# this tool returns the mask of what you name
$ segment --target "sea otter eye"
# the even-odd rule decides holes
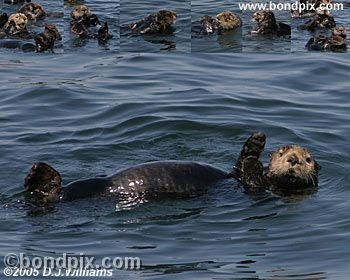
[[[307,163],[311,163],[311,158],[309,157],[307,157],[306,160]]]

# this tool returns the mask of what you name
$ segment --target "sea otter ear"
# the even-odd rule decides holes
[[[42,162],[38,162],[33,165],[30,170],[25,179],[24,184],[24,190],[27,192],[34,192],[34,191],[43,193],[50,193],[54,189],[60,189],[61,185],[61,177],[58,171],[57,172],[54,168],[47,164]]]

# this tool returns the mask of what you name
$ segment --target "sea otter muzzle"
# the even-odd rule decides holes
[[[300,164],[298,157],[295,155],[290,156],[287,160],[287,162],[288,162],[292,165],[290,166],[295,166],[296,164]]]

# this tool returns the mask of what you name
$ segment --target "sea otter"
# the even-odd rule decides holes
[[[333,51],[337,52],[338,51],[346,51],[347,49],[347,45],[346,41],[347,37],[347,31],[345,27],[343,26],[337,26],[332,29],[332,34],[329,41],[330,46],[330,50]]]
[[[316,187],[319,167],[317,163],[306,149],[295,145],[288,145],[279,149],[272,155],[268,169],[265,171],[259,158],[265,146],[265,134],[261,132],[256,132],[244,144],[238,160],[232,172],[226,172],[207,164],[184,161],[162,161],[146,163],[124,169],[109,177],[88,179],[76,181],[63,188],[61,186],[62,179],[58,171],[46,163],[40,162],[34,164],[25,179],[24,188],[27,198],[30,202],[42,205],[60,201],[66,201],[96,195],[110,195],[128,197],[142,197],[146,199],[163,196],[167,197],[172,196],[189,197],[201,194],[217,183],[234,178],[240,181],[247,192],[252,193],[264,192],[269,189],[281,193],[279,190],[292,192],[296,189],[312,187]]]
[[[176,16],[176,12],[169,10],[161,10],[156,13],[148,16],[137,22],[133,23],[129,25],[129,29],[135,32],[137,32],[141,34],[151,34],[162,33],[171,31],[171,28],[174,23],[175,25],[177,14]]]
[[[217,29],[217,21],[211,17],[207,15],[206,15],[201,18],[201,23],[200,21],[201,26],[200,33],[206,35],[214,33]]]
[[[11,15],[10,15],[7,21],[3,27],[2,30],[5,36],[27,36],[29,32],[27,30],[28,19],[27,18],[24,14],[20,13],[16,13]]]
[[[257,132],[248,138],[243,147],[237,162],[232,173],[233,177],[242,183],[248,193],[257,193],[262,192],[268,189],[277,194],[284,195],[288,195],[297,193],[306,189],[315,189],[318,184],[318,175],[320,167],[307,149],[297,145],[286,145],[278,149],[271,155],[269,165],[265,168],[260,160],[260,156],[264,149],[266,138],[265,134],[261,132]]]
[[[329,37],[323,34],[318,34],[313,37],[307,42],[306,46],[309,50],[320,51],[328,51],[341,52],[346,51],[347,48],[346,39],[347,36],[345,27],[341,26],[337,26],[339,27],[334,27],[332,30],[332,35]]]
[[[298,27],[299,29],[304,30],[314,31],[320,29],[330,29],[335,27],[336,23],[333,17],[327,9],[321,8],[317,8],[315,12],[315,13],[314,17]]]
[[[114,36],[109,33],[108,23],[106,22],[101,25],[101,23],[98,18],[96,14],[92,14],[90,8],[86,5],[78,5],[73,8],[71,12],[70,31],[75,34],[82,38],[89,38],[93,39],[97,38],[101,42],[105,42]]]
[[[39,20],[43,20],[46,16],[46,13],[42,5],[37,3],[26,3],[28,4],[24,4],[18,11],[18,13],[22,13],[22,14],[26,15],[27,19],[33,21]]]
[[[234,13],[230,11],[225,11],[216,15],[217,27],[219,31],[231,30],[238,27],[241,27],[242,23],[242,21],[240,17]]]
[[[200,33],[206,35],[215,33],[215,31],[222,33],[223,31],[232,30],[236,28],[241,27],[242,23],[242,21],[240,17],[234,13],[230,11],[225,11],[216,15],[215,19],[207,15],[206,15],[201,18],[201,26]]]
[[[264,10],[262,11],[258,11],[254,13],[252,17],[253,21],[255,21],[256,25],[252,28],[251,34],[256,35],[269,35],[286,36],[290,36],[291,34],[291,29],[290,25],[284,23],[278,22],[276,20],[275,16],[273,12],[269,10]]]
[[[38,52],[42,52],[48,50],[53,51],[54,45],[56,41],[62,40],[62,38],[59,31],[55,25],[50,23],[46,23],[45,25],[44,32],[37,35],[35,37],[36,51]]]

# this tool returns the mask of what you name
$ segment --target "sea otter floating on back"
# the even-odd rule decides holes
[[[177,196],[188,197],[201,194],[216,183],[234,178],[240,181],[248,193],[254,193],[263,192],[269,189],[280,193],[287,192],[293,193],[295,189],[316,187],[319,166],[308,151],[304,148],[294,145],[288,145],[278,149],[271,157],[267,171],[265,171],[259,158],[265,144],[265,134],[258,131],[248,138],[243,147],[237,162],[232,172],[226,172],[209,165],[185,161],[164,161],[145,163],[124,169],[109,177],[74,181],[62,189],[61,184],[62,180],[58,171],[46,163],[40,162],[34,164],[25,179],[24,188],[28,200],[41,205],[50,204],[54,202],[71,200],[95,195],[136,196],[141,196],[145,198]]]
[[[201,28],[200,33],[205,34],[211,34],[217,31],[220,33],[226,31],[235,29],[242,26],[242,21],[240,17],[234,13],[230,11],[224,11],[218,14],[217,14],[215,18],[209,17],[211,16],[206,15],[201,18]]]
[[[144,18],[137,22],[135,22],[129,25],[129,29],[132,31],[137,32],[141,34],[153,34],[162,33],[170,31],[172,26],[176,21],[177,15],[175,11],[167,10],[161,10],[156,13],[150,15]]]

